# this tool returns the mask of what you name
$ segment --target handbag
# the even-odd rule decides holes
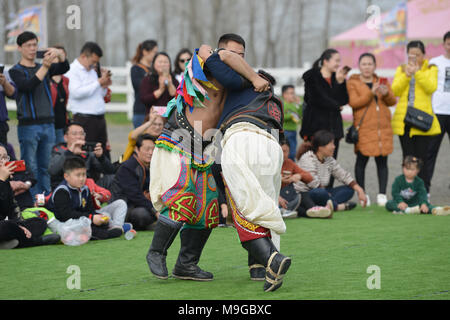
[[[431,129],[434,117],[427,113],[414,107],[415,93],[414,89],[415,87],[415,80],[414,75],[410,82],[407,111],[404,120],[405,124],[425,132]]]
[[[353,124],[346,130],[345,141],[350,144],[356,144],[359,140],[359,129],[366,114],[370,105],[368,105],[357,127],[356,128]]]

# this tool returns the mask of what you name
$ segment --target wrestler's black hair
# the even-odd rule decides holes
[[[243,45],[243,46],[245,50],[245,40],[240,36],[236,34],[232,33],[228,33],[221,36],[218,42],[218,46],[220,49],[221,45],[222,44],[226,44],[230,41],[233,41]]]

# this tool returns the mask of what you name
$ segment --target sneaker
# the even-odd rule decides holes
[[[432,213],[433,215],[438,216],[446,216],[450,215],[450,206],[445,206],[443,207],[437,207],[433,208]]]
[[[419,214],[421,213],[420,208],[419,206],[413,206],[415,207],[410,207],[406,208],[405,213],[407,214],[416,215],[414,214]]]
[[[289,210],[287,210],[283,208],[281,212],[282,218],[284,219],[293,218],[297,217],[297,211]]]
[[[334,207],[333,202],[331,199],[329,199],[326,204],[326,207],[330,209],[331,213],[335,212],[334,211]]]
[[[395,215],[404,215],[404,212],[400,211],[393,211],[392,213]]]
[[[350,201],[346,203],[345,204],[345,211],[348,211],[354,209],[356,207],[356,203],[354,202]]]
[[[312,208],[311,208],[306,211],[306,215],[311,218],[330,218],[331,214],[332,216],[332,211],[327,207],[323,207],[317,206]]]
[[[0,242],[0,249],[11,249],[15,248],[19,245],[19,241],[16,239],[12,239],[14,240],[4,241]]]
[[[387,198],[385,194],[378,194],[377,197],[377,205],[383,207],[385,206],[387,202]]]

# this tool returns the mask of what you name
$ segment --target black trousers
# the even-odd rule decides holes
[[[22,248],[35,246],[41,244],[41,238],[45,231],[47,227],[47,221],[41,218],[32,218],[17,222],[13,221],[7,220],[0,221],[0,242],[12,240],[17,239],[19,242],[18,248]],[[31,232],[31,238],[26,238],[24,231],[19,227],[22,226],[26,228]]]
[[[317,205],[312,199],[309,193],[310,192],[301,192],[301,202],[298,208],[297,209],[298,217],[309,217],[306,215],[306,211],[313,207],[314,207]]]
[[[432,140],[434,136],[417,136],[409,137],[410,127],[405,125],[405,131],[403,136],[399,136],[401,146],[403,155],[403,160],[407,156],[413,156],[422,160],[423,164],[422,169],[418,175],[422,180],[427,181],[427,177],[426,170],[423,169],[427,167],[427,159],[428,147]],[[427,188],[427,192],[429,192],[429,188]]]
[[[7,135],[9,131],[9,127],[7,122],[6,121],[4,122],[0,122],[0,143],[1,143],[6,146],[7,146]]]
[[[433,176],[436,162],[442,141],[446,132],[450,141],[450,115],[437,115],[438,120],[440,124],[441,130],[441,134],[432,137],[428,145],[427,159],[426,164],[424,167],[424,170],[426,174],[424,182],[428,192],[431,185],[431,181]]]
[[[376,163],[379,187],[379,193],[386,194],[387,185],[388,179],[388,157],[380,156],[374,158]],[[357,153],[357,157],[355,165],[355,175],[356,181],[365,191],[365,172],[366,166],[370,158],[365,156],[358,151]]]
[[[125,221],[130,223],[132,224],[134,229],[139,231],[140,230],[146,230],[150,225],[154,223],[157,219],[154,213],[149,211],[147,208],[143,207],[129,207],[125,220]]]

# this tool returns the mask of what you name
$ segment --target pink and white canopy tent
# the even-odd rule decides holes
[[[443,54],[442,39],[444,34],[450,30],[450,0],[413,0],[407,2],[407,40],[421,40],[426,46],[426,57],[429,58]],[[392,69],[405,62],[406,56],[404,45],[386,49],[382,49],[379,30],[373,28],[369,28],[365,22],[355,27],[332,38],[329,44],[329,46],[338,50],[341,54],[342,63],[357,69],[359,56],[365,52],[369,52],[374,53],[377,59],[377,67],[383,69]],[[381,20],[387,14],[386,13],[381,16]]]

